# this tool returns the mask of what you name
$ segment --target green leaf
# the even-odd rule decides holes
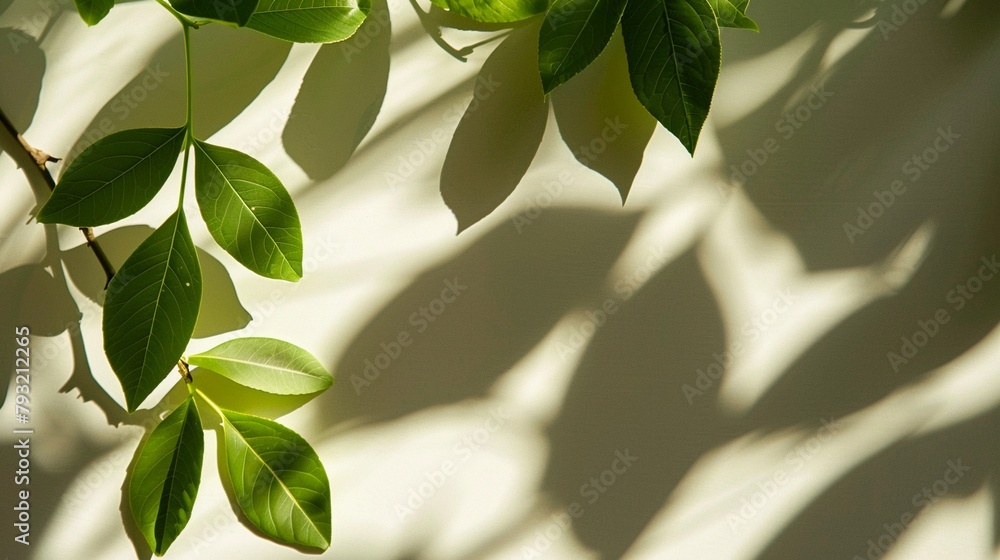
[[[364,21],[371,8],[370,0],[261,0],[256,11],[249,20],[247,27],[282,40],[293,42],[327,43],[345,40],[353,35]]]
[[[484,23],[505,23],[523,20],[546,11],[547,5],[547,0],[431,0],[431,2],[439,7],[459,14],[472,20]]]
[[[627,4],[622,20],[622,26],[632,85],[638,99],[657,120],[673,133],[692,154],[709,111],[721,64],[721,47],[718,24],[708,0],[633,0]]]
[[[159,556],[163,555],[188,522],[199,487],[204,449],[204,436],[196,405],[193,397],[189,397],[154,429],[138,453],[128,490],[129,502],[133,517],[153,552]]]
[[[303,246],[299,219],[292,199],[279,180],[266,166],[248,155],[235,150],[195,141],[196,169],[196,195],[202,215],[210,232],[218,243],[237,260],[252,271],[265,277],[295,281],[301,278]]]
[[[258,0],[172,0],[171,5],[179,12],[197,19],[204,19],[236,24],[240,26],[246,26],[258,3]]]
[[[97,25],[110,11],[114,5],[114,0],[75,0],[76,7],[82,19],[89,26]]]
[[[744,0],[743,2],[730,0],[708,0],[713,9],[717,17],[718,26],[725,27],[747,29],[755,31],[759,31],[757,24],[751,19],[744,14],[748,5],[750,0]]]
[[[287,342],[269,338],[249,337],[228,341],[206,352],[188,357],[190,364],[206,368],[245,386],[274,394],[291,395],[317,393],[330,387],[334,379],[317,359],[305,350]]]
[[[546,14],[539,38],[539,65],[544,91],[548,93],[590,65],[606,47],[619,22],[626,4],[625,0],[555,0]]]
[[[195,247],[192,241],[183,212],[178,211],[148,237],[128,258],[109,284],[104,307],[103,329],[105,353],[124,390],[128,412],[133,412],[175,366],[189,342],[199,312],[202,289],[202,278]]]
[[[325,550],[329,547],[331,531],[331,510],[329,482],[324,468],[316,453],[300,435],[276,422],[259,417],[223,410],[226,453],[226,461],[237,503],[248,520],[263,533],[277,542]]]
[[[66,170],[49,199],[39,212],[37,218],[40,223],[57,223],[80,227],[90,227],[111,223],[132,215],[150,202],[170,176],[184,143],[186,127],[176,128],[149,128],[121,131],[102,138],[83,151]]]

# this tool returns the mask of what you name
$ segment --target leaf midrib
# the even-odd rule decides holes
[[[219,361],[228,362],[270,369],[285,372],[301,375],[313,379],[323,379],[322,375],[313,374],[303,371],[276,366],[267,365],[259,362],[254,362],[232,358],[215,356],[206,354],[196,356],[192,356],[192,364],[195,357],[200,361],[205,358]]]

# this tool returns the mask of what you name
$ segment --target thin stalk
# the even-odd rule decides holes
[[[185,29],[190,27],[198,29],[201,25],[192,20],[179,12],[174,8],[165,0],[156,0],[162,6],[177,19],[181,22]]]
[[[225,416],[221,408],[216,405],[208,396],[203,393],[200,389],[194,388],[194,392],[203,400],[219,415],[220,419],[225,420]]]
[[[188,173],[189,156],[194,138],[193,131],[193,116],[192,101],[193,97],[191,53],[190,44],[190,35],[189,26],[183,25],[183,36],[185,60],[186,88],[186,127],[182,168],[182,172],[178,204],[178,212],[183,208],[184,196]]]

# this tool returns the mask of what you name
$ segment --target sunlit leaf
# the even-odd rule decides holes
[[[547,7],[547,0],[431,0],[432,3],[442,8],[479,22],[488,23],[502,23],[520,21],[544,12]]]
[[[204,449],[204,437],[197,409],[193,397],[189,397],[154,429],[138,453],[128,490],[129,502],[133,517],[155,555],[163,555],[188,522],[199,487]]]
[[[755,31],[759,31],[757,24],[751,19],[744,14],[750,0],[746,0],[742,2],[730,0],[708,0],[716,14],[718,25],[724,27],[747,29]]]
[[[302,42],[325,43],[341,41],[352,36],[362,24],[370,10],[370,0],[260,0],[257,9],[247,23],[247,27],[277,38],[292,42]]]
[[[83,151],[70,165],[63,175],[49,199],[39,212],[37,218],[41,223],[58,223],[80,227],[90,227],[112,223],[133,214],[148,204],[162,187],[171,174],[183,145],[186,127],[176,128],[146,128],[121,131],[102,138]]]
[[[302,239],[299,218],[292,199],[278,178],[263,164],[242,152],[197,141],[195,145],[196,176],[196,195],[202,215],[210,232],[218,243],[238,261],[251,270],[265,277],[295,281],[302,277]]]
[[[196,322],[200,306],[202,287],[201,271],[183,212],[178,211],[148,237],[125,262],[108,285],[103,322],[104,348],[109,361],[124,390],[127,407],[130,412],[134,411],[174,367],[188,344]]]
[[[269,393],[288,395],[317,393],[332,386],[333,378],[316,358],[304,349],[281,340],[257,337],[249,337],[228,341],[206,352],[190,356],[189,363],[218,373],[240,384]]]
[[[324,468],[316,453],[300,435],[276,422],[255,416],[224,410],[225,457],[236,500],[247,519],[263,533],[277,542],[324,550],[329,547],[331,532],[331,511],[329,482]]]

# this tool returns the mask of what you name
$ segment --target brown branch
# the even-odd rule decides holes
[[[3,129],[10,138],[4,138],[5,142],[0,142],[0,146],[4,147],[17,164],[28,175],[28,169],[32,169],[37,172],[38,177],[47,185],[50,191],[55,188],[55,181],[45,165],[49,162],[55,162],[59,159],[31,146],[23,137],[0,108],[0,123]],[[79,228],[85,237],[87,246],[91,249],[101,266],[106,276],[105,290],[115,274],[115,269],[95,237],[92,228]]]
[[[47,185],[50,191],[55,189],[55,181],[45,165],[49,162],[56,162],[60,160],[30,145],[17,130],[17,129],[0,108],[0,124],[9,137],[0,137],[0,148],[6,149],[17,165],[23,169],[29,180],[28,169],[32,169],[37,172],[37,176]],[[115,269],[94,235],[92,228],[79,228],[86,240],[86,244],[90,248],[103,269],[106,276],[105,290],[115,275]],[[193,379],[187,362],[182,358],[178,362],[178,369],[181,375],[187,383],[191,383]]]

